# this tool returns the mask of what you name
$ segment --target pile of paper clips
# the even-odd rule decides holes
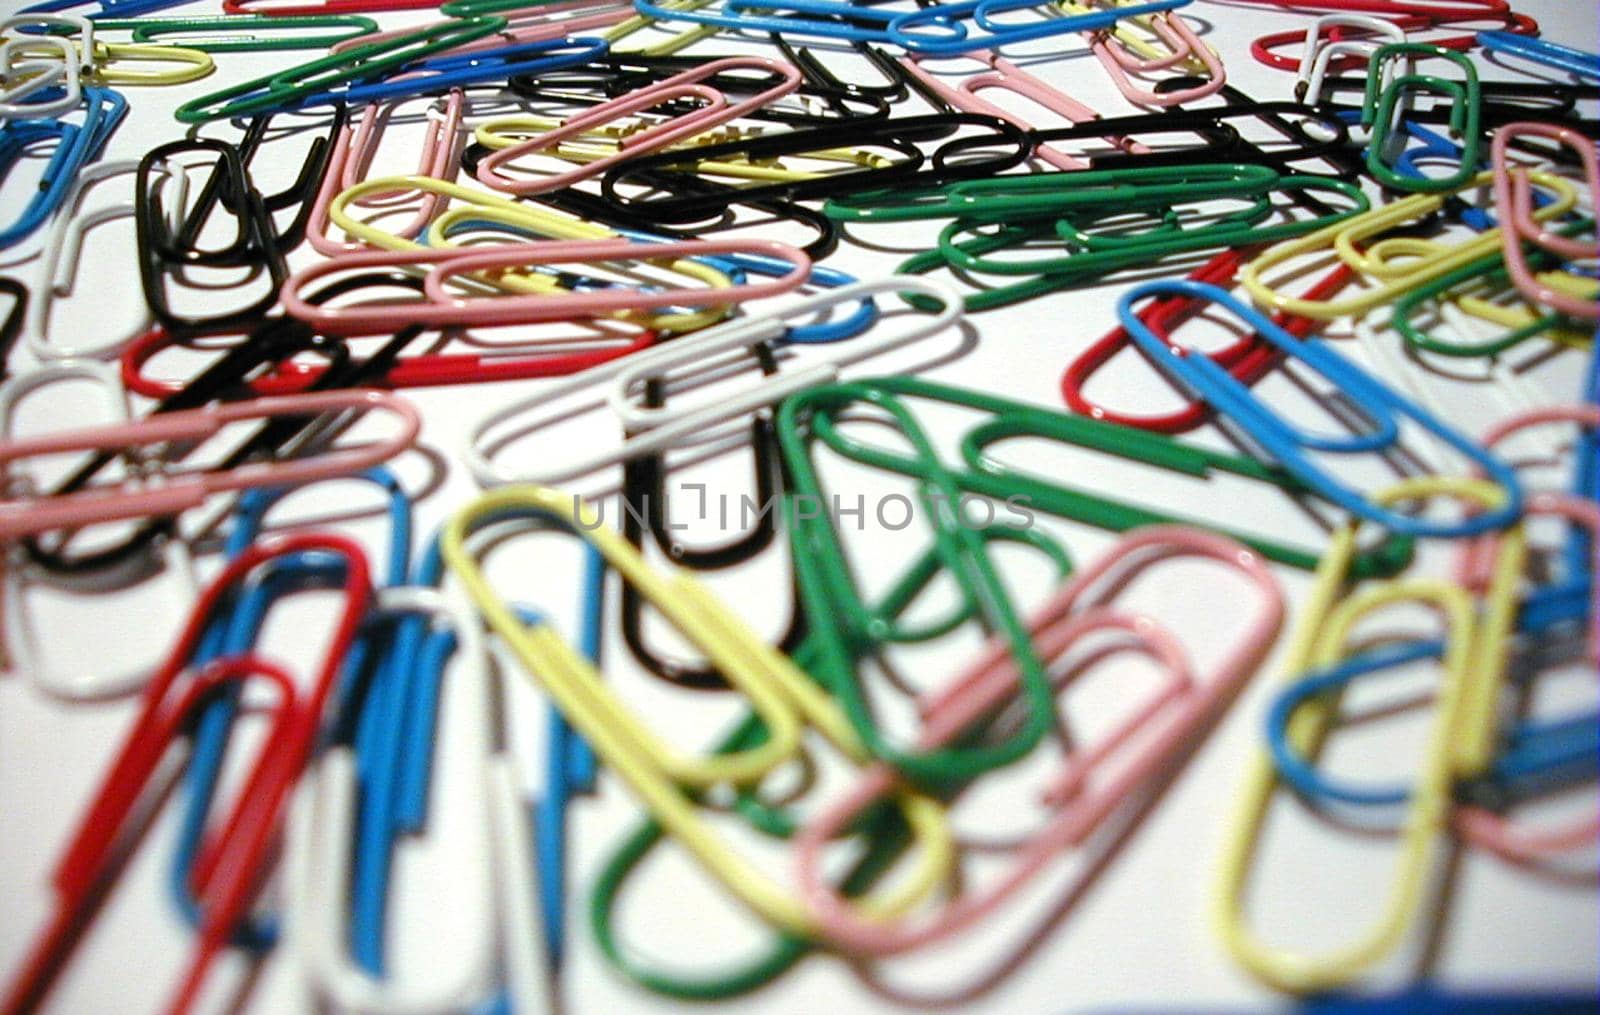
[[[645,991],[685,1001],[733,998],[769,984],[815,953],[861,966],[977,934],[1066,855],[1086,851],[1156,803],[1271,654],[1283,678],[1235,797],[1215,894],[1218,937],[1234,960],[1273,989],[1342,1003],[1419,934],[1430,882],[1448,849],[1483,850],[1517,864],[1593,864],[1600,816],[1541,806],[1595,792],[1600,710],[1534,708],[1546,673],[1600,670],[1600,380],[1592,339],[1600,314],[1600,56],[1557,43],[1504,0],[224,0],[220,11],[167,13],[194,0],[49,0],[0,21],[0,233],[4,363],[0,408],[6,652],[13,675],[67,702],[136,697],[138,714],[114,748],[53,869],[53,911],[25,955],[3,956],[5,1015],[40,1010],[162,804],[178,808],[171,891],[195,936],[168,1010],[189,1010],[224,956],[292,955],[309,1011],[549,1011],[575,897],[607,963]],[[1392,836],[1397,869],[1374,925],[1324,949],[1279,942],[1250,906],[1268,812],[1294,805]],[[625,884],[660,849],[685,851],[771,938],[707,973],[663,963],[612,927]],[[49,664],[28,603],[42,588],[90,593],[199,572],[190,611],[158,662],[100,645],[101,668],[70,672]],[[462,902],[483,915],[471,963],[444,976],[395,972],[389,894],[410,843],[450,835],[470,868]],[[935,338],[1004,347],[995,309],[1022,304],[1068,345],[1054,406],[917,376]],[[1382,783],[1319,762],[1350,719],[1346,691],[1404,672],[1429,674],[1427,742],[1407,781]],[[463,385],[484,393],[467,442],[440,455],[481,489],[414,552],[410,494],[387,464],[443,425],[395,390]],[[1200,518],[1181,497],[1143,497],[1120,478],[1136,466],[1170,478],[1228,482],[1328,519],[1321,542]],[[721,523],[737,537],[694,546],[666,514],[689,461],[753,460],[755,523]],[[389,544],[372,551],[338,524],[266,525],[290,489],[331,480],[373,485],[389,507]],[[340,601],[315,659],[282,659],[258,645],[280,603],[332,589]],[[569,801],[595,790],[597,771],[617,777],[643,814],[621,845],[568,836]],[[959,830],[954,815],[1032,765],[1034,826],[1004,841]],[[1207,651],[1129,592],[1181,569],[1219,610]],[[772,637],[689,572],[735,569],[759,558],[777,575],[760,595],[787,611]],[[19,433],[19,405],[53,386],[103,395],[106,422]],[[1160,678],[1108,720],[1073,704],[1089,673],[1132,660]],[[1115,409],[1091,392],[1108,363],[1144,360],[1167,409]],[[828,506],[888,492],[909,516],[889,551]],[[540,765],[519,758],[504,702],[514,684],[549,701]],[[133,103],[171,109],[171,138],[134,159],[107,158]],[[1073,320],[1089,289],[1123,281],[1118,328],[1084,347]],[[1307,425],[1270,381],[1293,377],[1338,394],[1331,424]],[[705,729],[667,733],[644,702],[667,694],[715,703]],[[459,827],[439,828],[429,784],[442,765],[467,766]],[[1206,31],[1205,10],[1229,6],[1294,27],[1254,39]],[[1487,377],[1470,413],[1439,398],[1423,362]],[[1116,533],[1111,549],[1080,560],[1037,518]],[[577,542],[583,590],[547,580],[552,531]],[[93,230],[132,219],[119,263],[81,257]],[[859,279],[842,266],[857,246],[897,252],[894,273]],[[1127,109],[1091,109],[1062,85],[1071,78],[1107,80]],[[1282,88],[1256,99],[1227,80],[1244,63],[1275,68]],[[1556,402],[1513,365],[1534,351],[1566,380]],[[645,693],[600,671],[606,653],[664,681]],[[567,876],[571,851],[606,857],[588,885]],[[231,58],[272,70],[216,88]],[[97,310],[136,292],[137,320]],[[1310,590],[1287,600],[1279,581],[1299,571]],[[60,327],[90,306],[103,327]]]

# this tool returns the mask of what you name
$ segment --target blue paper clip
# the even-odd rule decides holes
[[[1579,1015],[1593,1012],[1600,998],[1592,988],[1575,988],[1571,990],[1533,989],[1526,993],[1516,993],[1509,990],[1477,992],[1446,991],[1427,982],[1399,993],[1375,997],[1332,995],[1306,1000],[1299,1009],[1302,1015]]]
[[[723,10],[685,10],[664,6],[656,0],[634,0],[639,13],[664,21],[678,21],[744,30],[773,32],[788,36],[810,36],[864,43],[892,44],[921,55],[950,55],[1064,34],[1111,28],[1120,19],[1172,10],[1186,5],[1192,0],[1149,0],[1145,3],[1076,15],[1047,17],[1025,24],[1004,24],[996,15],[1038,6],[1037,0],[965,0],[931,4],[914,11],[887,11],[839,0],[728,0]],[[780,10],[803,15],[758,13],[763,10]],[[968,32],[967,21],[982,29],[982,33]]]
[[[1184,280],[1144,283],[1121,297],[1118,313],[1124,327],[1149,359],[1246,431],[1276,462],[1319,495],[1352,514],[1377,523],[1398,534],[1422,537],[1454,538],[1481,534],[1508,526],[1521,515],[1523,498],[1516,472],[1481,447],[1387,387],[1321,341],[1297,339],[1260,312],[1216,286]],[[1323,435],[1296,430],[1208,357],[1188,355],[1189,350],[1157,337],[1134,309],[1144,299],[1174,296],[1216,303],[1241,319],[1250,329],[1283,352],[1325,376],[1373,426],[1369,432],[1347,435]],[[1507,494],[1499,506],[1454,522],[1434,522],[1381,507],[1309,459],[1305,450],[1347,455],[1380,452],[1397,444],[1401,419],[1411,421],[1465,457]]]
[[[1600,82],[1600,55],[1540,39],[1504,31],[1485,31],[1477,34],[1476,41],[1488,52],[1516,57],[1592,81]]]
[[[933,56],[956,55],[979,49],[995,48],[1072,32],[1090,32],[1113,28],[1119,20],[1173,10],[1187,5],[1190,0],[1160,0],[1073,15],[1048,17],[1025,24],[1006,24],[997,15],[1039,6],[1036,0],[959,0],[954,3],[933,4],[899,17],[890,23],[888,30],[890,41],[916,54]],[[969,33],[961,20],[968,17],[987,34]]]
[[[1409,663],[1442,657],[1446,646],[1439,640],[1406,642],[1362,653],[1333,666],[1315,671],[1284,687],[1272,701],[1266,721],[1268,747],[1280,776],[1301,796],[1317,802],[1332,802],[1360,806],[1397,806],[1409,801],[1410,788],[1402,785],[1361,785],[1334,778],[1320,771],[1287,743],[1287,727],[1295,711],[1309,699],[1343,689],[1359,677],[1395,671]],[[1502,736],[1502,748],[1484,779],[1493,785],[1540,784],[1571,778],[1576,772],[1591,777],[1600,753],[1600,713],[1589,713],[1549,720],[1526,719],[1509,726]]]
[[[458,55],[424,59],[380,80],[353,84],[346,88],[313,94],[296,103],[295,108],[344,102],[354,106],[389,101],[412,96],[439,93],[458,87],[490,81],[503,81],[510,75],[543,74],[589,63],[603,58],[610,48],[607,40],[596,37],[577,37],[533,41]]]
[[[15,222],[0,231],[0,251],[14,246],[36,232],[62,204],[81,168],[94,159],[126,114],[127,102],[120,93],[103,87],[84,86],[82,90],[84,115],[81,125],[62,119],[29,119],[0,122],[0,182],[4,179],[32,147],[54,139],[56,145],[44,169],[38,187]]]
[[[223,697],[208,705],[198,717],[191,760],[184,782],[185,804],[169,876],[169,887],[177,907],[192,924],[200,918],[189,875],[200,847],[239,704],[235,697]],[[291,593],[342,581],[344,564],[315,555],[294,555],[275,562],[270,570],[212,620],[196,652],[196,663],[251,650],[269,610],[274,603]],[[394,476],[380,466],[360,475],[388,494],[391,528],[386,557],[387,580],[391,585],[404,580],[409,554],[411,527],[410,504]],[[230,560],[256,541],[266,511],[291,490],[283,488],[260,488],[242,495],[224,551]],[[381,679],[382,652],[365,633],[353,645],[341,675],[341,709],[347,712],[354,675],[369,672],[374,683]],[[270,947],[277,938],[276,920],[265,918],[246,922],[236,943],[254,949]],[[381,726],[362,721],[356,735],[358,752],[364,740],[385,734]],[[362,720],[372,713],[363,708]]]
[[[44,0],[17,12],[22,15],[45,13],[60,13],[99,3],[100,10],[84,15],[91,21],[103,17],[130,18],[158,12],[190,3],[195,0]]]

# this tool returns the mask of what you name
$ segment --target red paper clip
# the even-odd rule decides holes
[[[183,1013],[193,1004],[213,960],[227,945],[264,882],[283,808],[313,746],[327,699],[372,596],[369,567],[359,544],[334,535],[302,534],[252,546],[235,558],[202,593],[177,644],[143,692],[141,714],[107,773],[55,871],[56,909],[0,1003],[7,1015],[37,1011],[104,900],[109,883],[121,864],[118,845],[135,840],[153,817],[139,808],[173,741],[181,737],[191,714],[223,685],[257,679],[268,681],[277,693],[270,732],[223,826],[204,841],[194,869],[194,886],[203,911],[190,963],[166,1010]],[[252,655],[223,657],[194,670],[190,662],[221,601],[269,562],[309,551],[344,561],[344,605],[332,638],[308,690],[297,691],[294,680],[282,668]]]

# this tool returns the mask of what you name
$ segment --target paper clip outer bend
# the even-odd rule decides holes
[[[371,593],[366,560],[357,544],[335,536],[302,534],[251,547],[228,564],[202,593],[173,649],[142,695],[140,718],[129,733],[67,847],[53,877],[58,907],[0,1004],[7,1013],[37,1011],[98,907],[98,888],[115,861],[115,844],[128,835],[173,738],[182,735],[184,722],[216,689],[258,677],[272,683],[279,694],[272,730],[224,823],[206,842],[195,875],[203,901],[200,932],[183,979],[166,1010],[183,1013],[195,1002],[213,960],[227,945],[263,884],[283,806],[315,742],[325,706],[346,652],[356,634]],[[344,562],[343,601],[327,651],[309,686],[302,690],[283,668],[253,655],[224,657],[197,669],[191,664],[203,636],[225,598],[262,567],[278,559],[301,553],[325,554]]]
[[[4,645],[10,657],[5,661],[47,694],[68,701],[98,700],[121,696],[143,685],[155,667],[143,663],[130,666],[122,660],[114,673],[66,672],[52,667],[31,622],[26,603],[27,561],[9,561],[0,577],[5,627]],[[44,388],[63,382],[93,385],[111,418],[108,422],[122,424],[128,419],[128,403],[113,367],[96,360],[55,360],[0,382],[0,441],[11,441],[17,404]],[[164,569],[179,577],[186,602],[193,599],[200,587],[187,542],[173,538],[163,543]],[[16,487],[12,477],[4,475],[7,487]]]
[[[1515,472],[1476,443],[1414,405],[1320,341],[1299,339],[1219,287],[1187,281],[1146,283],[1125,294],[1118,305],[1123,324],[1148,358],[1244,429],[1279,464],[1321,496],[1349,512],[1406,535],[1448,538],[1475,535],[1512,524],[1521,514],[1521,491]],[[1158,338],[1132,311],[1135,303],[1150,296],[1184,295],[1205,299],[1233,313],[1284,354],[1307,365],[1332,382],[1372,425],[1371,431],[1339,437],[1296,430],[1211,359]],[[1340,455],[1378,452],[1398,443],[1402,419],[1414,423],[1470,461],[1504,491],[1495,508],[1452,523],[1435,522],[1394,511],[1349,486],[1304,454],[1308,451]]]
[[[611,469],[643,455],[663,452],[707,433],[713,427],[779,403],[795,392],[837,379],[840,368],[939,334],[960,319],[959,298],[947,288],[924,280],[894,277],[853,283],[809,298],[778,313],[737,318],[630,357],[603,364],[493,412],[474,425],[463,456],[474,478],[484,487],[530,482],[553,485]],[[654,379],[665,379],[669,368],[726,362],[729,355],[748,357],[758,345],[783,341],[791,326],[789,320],[880,293],[916,291],[937,305],[938,310],[888,335],[872,333],[845,341],[831,355],[770,379],[734,395],[685,408],[680,400],[670,407],[649,406],[642,389]],[[581,460],[513,470],[497,462],[498,453],[513,435],[527,432],[524,416],[561,398],[601,383],[607,386],[606,402],[632,431],[617,449],[591,454]]]
[[[798,69],[782,61],[753,57],[730,57],[712,61],[616,99],[609,100],[566,120],[561,126],[522,143],[491,152],[479,163],[476,175],[481,182],[500,191],[523,196],[559,189],[604,173],[624,161],[705,132],[711,128],[757,110],[798,89],[803,79]],[[628,136],[625,149],[561,172],[529,178],[507,176],[501,168],[525,155],[540,152],[617,118],[649,109],[666,101],[688,98],[704,101],[707,106]],[[729,103],[723,93],[701,82],[722,72],[742,69],[763,70],[781,75],[781,82],[740,102]]]
[[[319,263],[290,277],[280,293],[286,312],[330,335],[389,334],[408,324],[442,327],[456,325],[490,326],[629,315],[680,306],[721,306],[782,294],[803,285],[813,265],[803,251],[771,240],[694,240],[645,244],[625,239],[536,242],[504,246],[356,253]],[[605,287],[574,292],[491,294],[473,297],[446,289],[450,279],[469,279],[474,273],[568,262],[656,262],[683,275],[678,262],[697,257],[741,254],[773,258],[789,269],[774,279],[692,289]],[[423,300],[385,305],[331,306],[314,304],[299,294],[310,282],[341,271],[425,267]]]
[[[442,531],[441,548],[447,567],[459,578],[476,608],[529,674],[540,682],[604,764],[628,783],[649,812],[742,902],[781,928],[808,935],[815,929],[798,896],[759,873],[730,849],[699,815],[691,791],[721,784],[754,784],[800,750],[803,727],[812,725],[856,764],[867,758],[842,714],[819,686],[780,654],[766,646],[687,575],[653,573],[628,542],[576,505],[573,497],[548,488],[521,485],[489,492],[456,514]],[[657,609],[687,637],[749,702],[770,736],[764,743],[742,751],[698,758],[686,758],[666,746],[600,679],[593,665],[543,622],[529,627],[489,584],[478,561],[467,551],[466,538],[479,523],[513,514],[542,518],[596,548],[625,581],[636,582]],[[930,798],[906,792],[898,800],[921,848],[919,861],[902,884],[878,902],[886,912],[908,907],[924,896],[947,874],[952,856],[942,807]]]
[[[1551,230],[1548,223],[1535,220],[1532,191],[1527,170],[1511,163],[1508,148],[1519,137],[1542,137],[1555,140],[1578,155],[1589,197],[1590,215],[1600,214],[1600,161],[1593,141],[1570,129],[1545,123],[1512,123],[1497,130],[1491,145],[1496,212],[1500,222],[1499,230],[1505,267],[1517,289],[1533,301],[1586,321],[1600,321],[1600,300],[1576,298],[1535,275],[1524,252],[1524,241],[1563,258],[1591,260],[1600,258],[1600,247],[1594,239],[1573,239]]]
[[[30,456],[85,450],[124,448],[137,444],[208,439],[232,421],[305,416],[340,411],[386,411],[399,422],[395,435],[362,446],[340,449],[308,458],[243,464],[223,472],[200,472],[143,482],[132,489],[91,490],[51,497],[12,496],[0,504],[0,539],[11,540],[41,532],[127,518],[176,514],[201,504],[212,494],[267,485],[291,485],[357,472],[386,461],[412,445],[421,427],[420,415],[410,403],[390,393],[370,390],[351,390],[270,397],[204,409],[159,414],[128,424],[114,424],[0,443],[0,466]]]
[[[1323,320],[1362,316],[1382,305],[1392,303],[1413,289],[1497,250],[1500,244],[1499,227],[1453,244],[1403,237],[1377,238],[1390,231],[1444,209],[1448,194],[1415,194],[1273,245],[1243,266],[1238,280],[1254,301],[1270,309]],[[1332,253],[1359,276],[1375,283],[1352,295],[1332,300],[1290,296],[1276,291],[1267,279],[1268,273],[1296,257]],[[1530,181],[1548,192],[1549,201],[1532,213],[1535,222],[1551,221],[1573,210],[1578,200],[1578,188],[1559,176],[1535,170],[1528,173]],[[1492,186],[1494,173],[1490,170],[1479,174],[1457,192]]]
[[[1358,941],[1324,954],[1307,954],[1270,945],[1248,927],[1245,916],[1247,872],[1255,860],[1270,801],[1281,780],[1272,759],[1263,750],[1252,764],[1237,802],[1220,865],[1213,910],[1214,923],[1228,951],[1254,976],[1273,987],[1298,994],[1318,993],[1344,986],[1398,946],[1415,917],[1440,835],[1449,819],[1456,766],[1455,742],[1463,731],[1466,702],[1483,670],[1501,663],[1506,631],[1498,622],[1480,624],[1474,616],[1474,598],[1459,585],[1431,579],[1400,579],[1373,584],[1348,596],[1345,591],[1360,522],[1354,518],[1333,536],[1290,646],[1284,666],[1293,675],[1339,662],[1353,624],[1369,613],[1400,601],[1426,604],[1445,620],[1449,633],[1425,760],[1411,790],[1394,877],[1379,921]],[[1419,477],[1397,483],[1377,496],[1379,501],[1392,503],[1424,497],[1448,496],[1491,508],[1503,502],[1503,491],[1478,479]],[[1286,741],[1301,757],[1313,757],[1335,718],[1336,702],[1312,696],[1295,711],[1286,730]]]
[[[951,936],[994,912],[1036,878],[1061,852],[1085,843],[1120,806],[1192,753],[1269,651],[1281,626],[1284,600],[1276,582],[1262,558],[1231,540],[1182,527],[1151,527],[1130,532],[1093,565],[1075,575],[1028,622],[1037,649],[1051,659],[1063,657],[1079,642],[1101,632],[1118,632],[1132,639],[1128,649],[1149,657],[1166,677],[1162,690],[1099,740],[1077,746],[1045,797],[1058,808],[1040,830],[1018,847],[1011,869],[981,892],[958,895],[923,923],[874,921],[858,911],[822,878],[822,850],[848,823],[897,784],[897,774],[887,765],[874,766],[842,797],[801,828],[794,845],[797,879],[827,939],[856,953],[879,956],[901,953]],[[1240,572],[1254,589],[1256,603],[1238,627],[1229,652],[1206,674],[1194,673],[1182,642],[1152,618],[1106,602],[1142,571],[1163,560],[1183,557],[1212,560]],[[959,681],[922,701],[925,720],[924,746],[949,742],[1017,694],[1019,675],[1004,646],[992,642]],[[1092,769],[1107,764],[1116,774],[1096,786]],[[1110,590],[1090,591],[1110,574]]]

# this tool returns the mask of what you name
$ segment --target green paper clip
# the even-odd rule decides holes
[[[181,122],[195,124],[273,111],[295,108],[301,101],[357,79],[369,79],[437,53],[489,36],[506,28],[508,22],[501,16],[451,20],[422,26],[415,31],[386,40],[358,45],[340,53],[330,54],[289,69],[247,81],[198,98],[179,107],[174,116]]]
[[[305,50],[326,50],[333,46],[377,31],[379,27],[374,19],[357,15],[276,16],[253,14],[175,17],[145,17],[94,21],[95,31],[130,31],[132,43],[175,45],[208,53]],[[323,33],[308,31],[321,28],[338,29],[342,31]],[[179,36],[176,40],[162,37]]]
[[[1417,43],[1393,43],[1379,47],[1369,59],[1361,118],[1362,126],[1370,129],[1366,158],[1367,170],[1384,186],[1408,193],[1438,193],[1465,186],[1479,171],[1484,133],[1481,129],[1481,88],[1473,62],[1461,53],[1433,45]],[[1406,134],[1394,129],[1406,111],[1402,103],[1417,92],[1427,92],[1450,101],[1449,128],[1461,147],[1460,168],[1448,177],[1434,178],[1399,173],[1387,160],[1403,151]],[[1433,75],[1405,74],[1397,77],[1386,86],[1382,85],[1385,61],[1404,57],[1432,57],[1448,60],[1462,72],[1462,80],[1456,81]]]

